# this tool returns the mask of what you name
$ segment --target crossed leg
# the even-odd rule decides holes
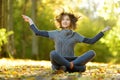
[[[74,60],[72,62],[74,66],[73,67],[73,71],[78,72],[78,71],[85,72],[86,68],[85,64],[92,60],[94,58],[95,54],[96,53],[92,50],[91,50],[89,51],[88,51],[82,55],[78,57]]]
[[[85,64],[91,60],[92,60],[95,55],[95,52],[92,50],[89,51],[85,53],[81,56],[78,57],[70,62],[70,61],[66,59],[62,56],[57,53],[55,52],[57,51],[53,51],[50,53],[50,57],[52,65],[53,70],[56,69],[58,70],[60,67],[61,66],[65,66],[66,67],[68,71],[73,72],[79,72],[79,71],[83,72],[87,69],[86,68]],[[73,64],[73,68],[71,71],[71,67],[70,69],[71,65],[70,63],[72,62]]]
[[[65,66],[66,68],[70,68],[70,64],[68,60],[66,60],[63,56],[59,55],[60,54],[55,52],[57,51],[52,50],[54,51],[51,51],[50,55],[50,59],[52,64],[52,68],[55,69],[59,69],[61,65],[62,66]]]

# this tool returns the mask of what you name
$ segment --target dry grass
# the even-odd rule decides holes
[[[86,72],[82,73],[75,72],[73,73],[67,73],[67,72],[65,73],[61,71],[59,71],[55,74],[53,74],[53,73],[50,67],[51,67],[51,65],[50,61],[39,61],[31,60],[15,59],[10,59],[2,58],[4,59],[0,59],[0,80],[120,80],[120,65],[107,64],[101,63],[93,63],[89,62],[87,65],[87,69]]]

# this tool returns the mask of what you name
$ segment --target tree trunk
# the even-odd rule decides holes
[[[2,26],[2,0],[0,0],[0,29]]]
[[[8,0],[8,22],[7,31],[13,31],[13,0]],[[12,36],[9,36],[8,40],[8,44],[7,48],[8,48],[9,55],[11,58],[11,54],[12,55],[15,53],[14,48],[14,35],[10,35]]]
[[[35,59],[38,59],[38,41],[37,37],[33,34],[32,45],[32,53]],[[37,12],[37,1],[36,0],[32,0],[32,18],[35,23],[36,23],[36,18],[37,14],[36,16]]]
[[[2,17],[1,22],[1,28],[6,28],[7,30],[8,22],[7,24],[8,17],[8,13],[7,15],[8,11],[8,0],[1,0],[2,2],[2,10],[1,14],[2,12],[1,17]],[[2,48],[2,50],[0,54],[0,57],[8,57],[8,54],[7,45],[3,45]]]
[[[0,28],[2,28],[2,10],[3,6],[2,8],[2,2],[4,1],[0,0]],[[2,54],[2,51],[0,51],[0,58]]]
[[[24,28],[26,23],[24,22],[23,22],[22,35],[22,56],[21,54],[22,58],[25,58],[26,50],[26,44],[27,46],[26,41],[26,28]],[[22,14],[26,14],[26,12],[28,0],[24,0],[24,2],[22,7],[23,11],[22,9]]]
[[[3,28],[7,28],[7,24],[8,14],[7,15],[8,11],[8,0],[1,0],[3,1],[2,4],[2,8],[3,6],[2,11],[2,26]]]

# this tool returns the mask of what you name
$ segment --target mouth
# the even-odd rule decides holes
[[[66,23],[61,24],[64,26],[65,26],[69,25]]]
[[[69,27],[67,25],[63,25],[63,27]]]

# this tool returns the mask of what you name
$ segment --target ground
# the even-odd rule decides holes
[[[53,72],[51,69],[51,65],[50,61],[39,61],[31,60],[15,59],[9,59],[4,58],[0,59],[0,80],[120,80],[120,65],[116,64],[117,65],[110,64],[90,62],[86,65],[87,67],[87,68],[86,72],[82,73],[74,72],[75,73],[70,73],[66,72],[66,73],[62,71]]]

